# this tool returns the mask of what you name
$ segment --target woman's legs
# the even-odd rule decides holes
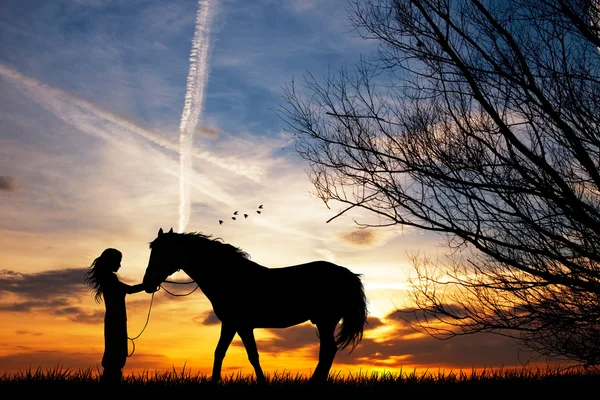
[[[102,383],[111,384],[116,384],[121,383],[122,379],[122,370],[117,368],[113,368],[107,367],[109,368],[104,368],[103,373],[101,377],[101,381]]]
[[[102,361],[102,365],[104,369],[101,380],[106,383],[120,383],[122,379],[122,369],[125,365],[128,351],[127,346],[127,329],[126,321],[115,321],[105,320],[104,333],[105,345],[105,349]]]

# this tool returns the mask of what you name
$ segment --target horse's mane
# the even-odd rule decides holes
[[[188,232],[186,233],[166,233],[158,237],[152,242],[150,244],[150,249],[158,240],[167,240],[177,238],[176,240],[181,240],[187,243],[196,244],[199,242],[204,246],[210,246],[215,252],[219,252],[225,257],[230,257],[250,259],[250,255],[241,249],[241,248],[225,243],[222,238],[216,237],[214,239],[212,235],[208,235],[198,232]]]

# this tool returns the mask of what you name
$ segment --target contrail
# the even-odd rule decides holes
[[[0,78],[5,78],[12,82],[16,88],[59,119],[83,132],[107,141],[121,148],[137,148],[136,138],[141,138],[168,151],[177,154],[177,144],[163,139],[161,135],[138,126],[131,122],[97,107],[86,101],[78,98],[59,89],[54,88],[9,68],[0,63]],[[203,193],[224,205],[233,207],[238,201],[207,176],[194,172],[194,179],[190,181],[191,185]],[[148,148],[149,153],[147,157],[155,159],[162,157],[164,153],[152,148]],[[176,177],[179,173],[178,169],[169,167],[166,172]],[[216,160],[224,163],[225,161]]]
[[[193,133],[203,110],[204,96],[204,91],[208,76],[208,65],[207,60],[209,45],[210,25],[213,4],[211,0],[200,1],[196,18],[195,30],[192,42],[190,58],[190,63],[183,109],[180,122],[179,146],[180,154],[180,181],[179,232],[183,232],[189,222],[191,206],[189,176],[190,178],[192,154]]]
[[[56,116],[74,125],[66,119],[67,115],[60,114],[58,105],[62,103],[67,103],[71,105],[68,114],[72,114],[74,110],[79,110],[82,115],[85,113],[93,115],[100,121],[113,124],[121,129],[137,135],[161,147],[170,151],[176,151],[175,145],[170,141],[165,140],[158,133],[150,131],[107,111],[93,105],[93,104],[69,94],[63,91],[49,86],[39,81],[24,75],[13,69],[7,67],[0,63],[0,76],[9,79],[16,84],[19,89]]]
[[[16,88],[59,119],[83,132],[107,141],[121,148],[125,147],[139,146],[135,141],[130,143],[130,139],[141,138],[169,152],[177,153],[177,143],[163,139],[162,135],[145,129],[133,123],[59,89],[52,87],[37,80],[26,76],[0,63],[0,78],[4,78],[11,82]],[[225,206],[232,208],[239,205],[239,199],[231,195],[208,176],[194,172],[194,178],[188,181],[191,186]],[[217,157],[205,151],[193,155],[204,161],[210,162],[232,172],[252,179],[258,182],[260,179],[241,171],[242,167],[236,164],[239,160]],[[291,228],[287,225],[263,217],[255,220],[257,224],[281,233],[304,237],[319,241],[323,239],[310,233]],[[152,158],[162,157],[164,153],[150,147],[147,157]],[[165,171],[173,176],[177,176],[178,172],[176,166]]]
[[[24,93],[63,120],[65,116],[57,114],[56,102],[60,101],[72,104],[72,110],[76,109],[94,116],[100,121],[116,125],[120,130],[124,130],[143,138],[175,154],[179,154],[180,150],[176,140],[167,139],[158,132],[137,125],[130,121],[65,92],[42,83],[0,63],[0,78],[6,78],[14,82]],[[248,169],[248,161],[243,162],[232,156],[221,156],[205,149],[201,151],[193,151],[192,157],[208,162],[228,171],[248,178],[259,183],[265,172],[261,165],[253,165]],[[89,128],[82,128],[78,126],[79,129],[85,130]],[[281,146],[272,145],[276,148]],[[53,104],[52,108],[48,104]]]

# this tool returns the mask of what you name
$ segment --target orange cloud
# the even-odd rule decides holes
[[[18,330],[14,332],[16,333],[14,334],[21,335],[26,335],[37,336],[41,336],[44,334],[41,332],[25,330]]]
[[[443,367],[469,369],[476,367],[518,366],[522,363],[519,350],[511,339],[497,335],[482,333],[465,336],[458,336],[450,340],[440,340],[427,335],[418,334],[406,323],[402,321],[392,313],[382,320],[369,316],[369,325],[365,331],[371,330],[374,334],[366,335],[361,342],[352,352],[342,351],[336,355],[335,364],[348,366],[399,369],[403,367]],[[318,361],[319,341],[316,329],[312,324],[303,324],[285,329],[267,329],[273,337],[257,340],[257,346],[260,353],[275,355],[287,352],[304,355]]]
[[[38,350],[31,349],[16,353],[0,356],[0,370],[6,372],[15,373],[19,371],[26,371],[30,369],[34,371],[39,368],[43,370],[57,368],[69,368],[72,370],[86,370],[89,368],[97,368],[102,369],[100,362],[102,358],[102,353],[98,352],[69,352],[62,349]],[[135,356],[128,359],[124,372],[128,372],[132,370],[148,370],[153,371],[157,365],[163,368],[169,368],[168,358],[163,355],[136,351]]]
[[[221,322],[216,315],[213,310],[207,310],[199,316],[193,318],[194,322],[200,325],[212,326],[213,325],[219,325],[222,323]]]

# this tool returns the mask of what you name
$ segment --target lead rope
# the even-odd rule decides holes
[[[145,330],[148,324],[151,310],[152,308],[155,292],[153,292],[152,295],[146,321],[144,325],[144,326],[139,334],[133,338],[128,337],[129,341],[130,339],[132,343],[132,351],[131,353],[127,355],[127,357],[131,357],[135,351],[135,340],[140,337]]]
[[[126,356],[131,357],[135,351],[135,340],[139,338],[145,330],[149,322],[149,319],[153,303],[154,297],[155,292],[153,292],[148,312],[146,321],[141,331],[138,335],[133,338],[127,337],[132,343],[132,352]],[[190,292],[186,294],[176,294],[172,293],[165,288],[161,285],[159,285],[159,291],[161,288],[171,295],[176,297],[185,296],[189,296],[198,289],[199,285]],[[181,282],[169,281],[165,280],[166,283],[183,284],[188,284],[195,283],[194,281],[186,282]]]

